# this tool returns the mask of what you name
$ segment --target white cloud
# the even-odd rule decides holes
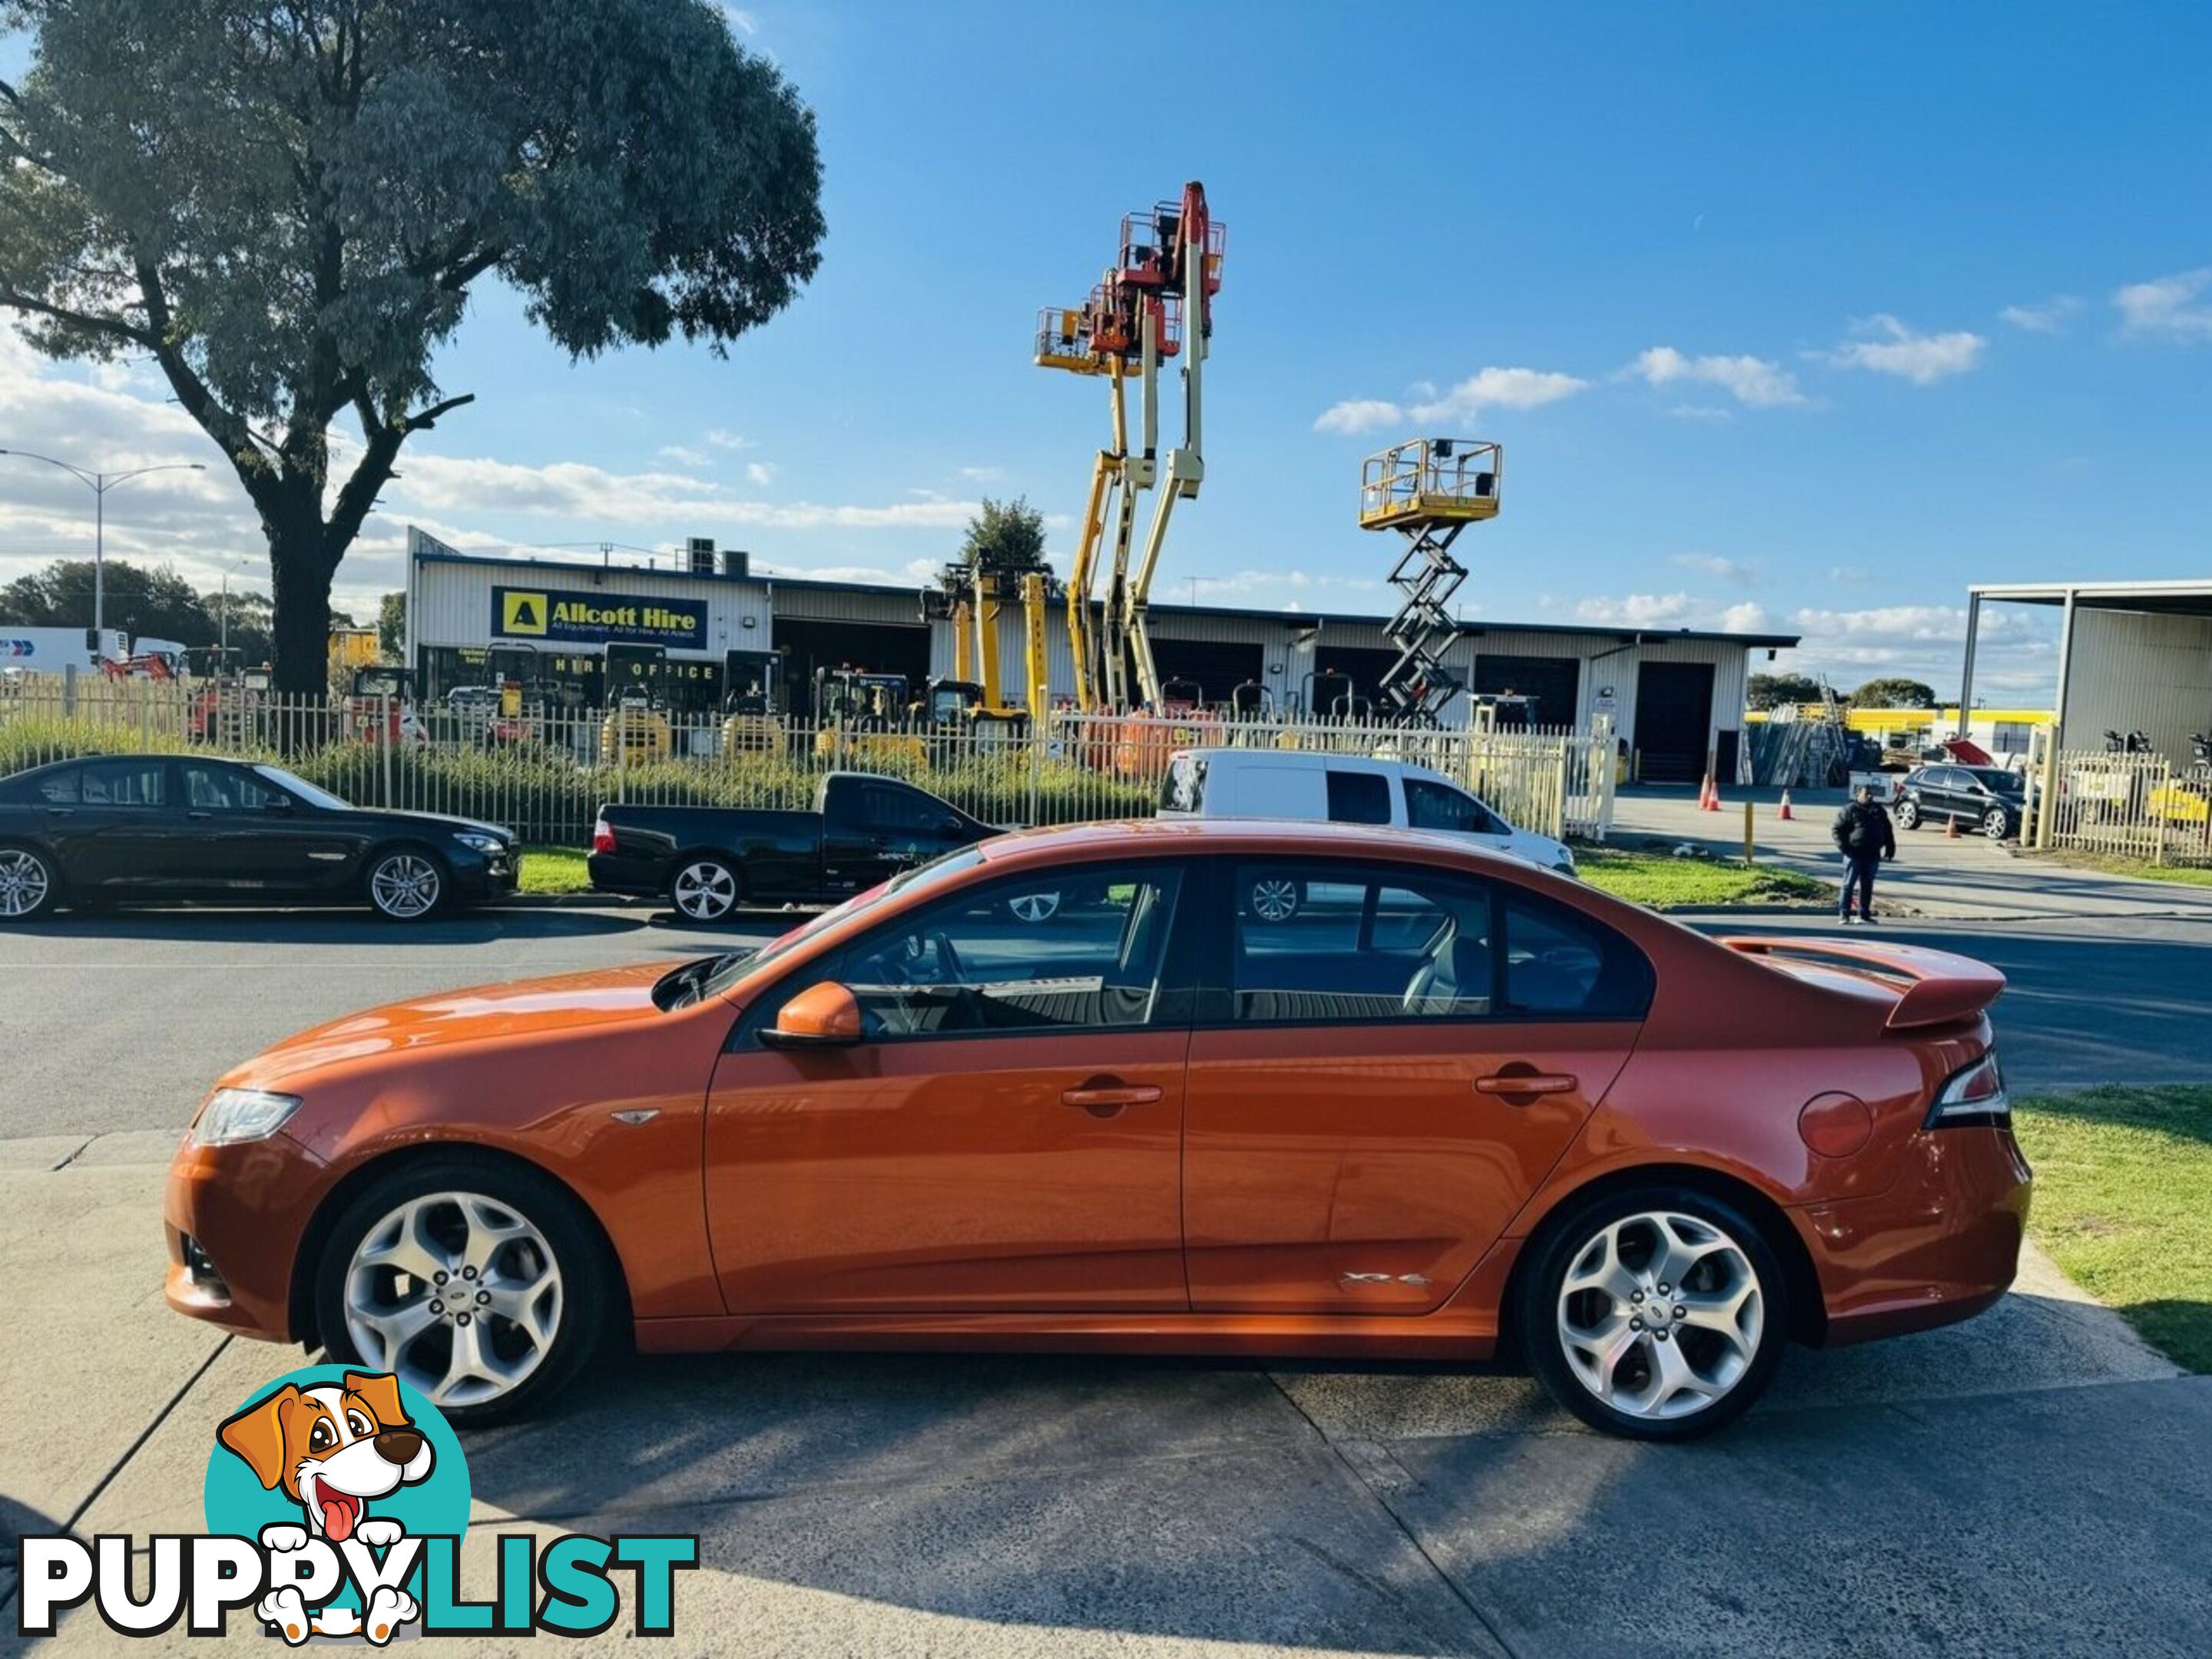
[[[708,465],[710,458],[696,449],[678,445],[663,446],[656,451],[656,458],[666,460],[681,466],[692,469],[702,468]]]
[[[1656,386],[1686,381],[1719,386],[1747,407],[1799,406],[1808,401],[1797,387],[1794,376],[1773,362],[1747,355],[1690,356],[1670,346],[1653,346],[1640,354],[1626,371]]]
[[[1649,627],[1669,621],[1682,625],[1695,606],[1695,602],[1687,592],[1678,592],[1666,594],[1632,593],[1620,598],[1597,597],[1585,599],[1577,603],[1575,615],[1578,620],[1608,626]]]
[[[1917,333],[1892,314],[1881,313],[1853,324],[1853,332],[1859,337],[1842,343],[1832,352],[1806,354],[1844,367],[1862,368],[1924,385],[1976,368],[1986,343],[1983,337],[1962,330],[1931,335]]]
[[[750,11],[726,3],[721,7],[725,15],[736,32],[749,37],[757,34],[758,27],[757,19]]]
[[[2124,329],[2130,333],[2163,335],[2183,339],[2212,339],[2212,303],[2198,303],[2212,283],[2212,265],[2122,287],[2113,294],[2113,303],[2121,314]]]
[[[1966,611],[1961,605],[1897,605],[1856,610],[1802,608],[1790,615],[1788,629],[1803,636],[1786,666],[1826,676],[1844,690],[1867,678],[1890,674],[1909,675],[1931,684],[1942,695],[1954,695],[1962,663]],[[2055,672],[2056,638],[2053,614],[2035,607],[1999,606],[1983,610],[1976,672],[1978,693],[2021,699],[2032,705],[2049,698]]]
[[[766,487],[773,482],[776,473],[776,466],[773,463],[756,461],[746,464],[745,473],[749,482],[757,487]]]
[[[1711,553],[1690,552],[1673,556],[1670,562],[1682,568],[1697,571],[1717,579],[1742,585],[1749,585],[1757,580],[1757,573],[1754,568],[1745,562]]]
[[[2081,299],[2071,295],[2058,295],[2034,304],[2007,306],[1999,313],[2001,320],[2012,326],[2027,331],[2053,334],[2062,332],[2069,321],[2081,307]]]
[[[1468,422],[1491,408],[1526,409],[1537,407],[1570,397],[1587,387],[1589,381],[1564,373],[1494,366],[1484,368],[1438,395],[1428,382],[1417,382],[1409,404],[1371,398],[1341,401],[1327,410],[1313,422],[1316,431],[1354,434],[1399,424],[1432,426],[1449,422]]]
[[[1722,612],[1718,625],[1723,631],[1742,633],[1759,633],[1768,631],[1770,625],[1768,615],[1765,609],[1756,603],[1743,601],[1729,606]]]
[[[1857,585],[1873,580],[1872,573],[1863,566],[1839,565],[1831,568],[1827,574],[1830,580],[1838,584]]]
[[[735,451],[748,449],[756,447],[753,441],[724,428],[714,428],[705,430],[701,435],[706,443],[714,447]]]
[[[1670,417],[1711,422],[1730,422],[1735,418],[1734,411],[1723,406],[1699,405],[1686,404],[1677,404],[1666,411]]]
[[[957,470],[957,477],[972,483],[995,483],[1006,477],[1005,469],[994,465],[963,466]]]

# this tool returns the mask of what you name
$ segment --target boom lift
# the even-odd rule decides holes
[[[1384,633],[1399,654],[1382,677],[1379,689],[1393,718],[1407,723],[1431,726],[1463,686],[1442,659],[1458,632],[1448,604],[1468,573],[1449,550],[1467,525],[1494,517],[1498,511],[1503,450],[1494,442],[1431,437],[1409,441],[1364,460],[1359,517],[1362,529],[1398,532],[1408,543],[1388,579],[1405,597]]]
[[[1082,532],[1067,588],[1067,625],[1074,659],[1076,703],[1085,713],[1140,706],[1158,713],[1164,702],[1146,627],[1148,600],[1176,500],[1196,495],[1203,481],[1202,365],[1210,348],[1212,299],[1220,287],[1226,229],[1210,217],[1202,185],[1192,180],[1178,199],[1123,216],[1118,258],[1080,308],[1048,308],[1040,313],[1035,360],[1038,365],[1108,380],[1111,446],[1097,451]],[[1132,571],[1139,495],[1160,483],[1158,374],[1163,361],[1183,357],[1184,437],[1165,457],[1165,483]],[[1139,382],[1139,442],[1131,446],[1126,380]],[[1103,564],[1108,573],[1097,639],[1092,638],[1091,606]]]

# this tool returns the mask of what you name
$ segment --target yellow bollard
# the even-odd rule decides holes
[[[1747,866],[1753,862],[1754,850],[1754,811],[1752,801],[1747,799],[1744,804],[1743,861]]]

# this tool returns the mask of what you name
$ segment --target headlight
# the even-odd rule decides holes
[[[499,854],[506,850],[506,843],[498,837],[483,832],[460,831],[455,833],[454,839],[464,846],[487,854]]]
[[[208,1100],[191,1128],[191,1138],[200,1146],[211,1147],[260,1140],[274,1133],[293,1115],[301,1103],[297,1097],[256,1090],[228,1088],[216,1091]]]

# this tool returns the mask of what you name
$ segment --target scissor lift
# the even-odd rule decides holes
[[[1380,681],[1379,690],[1391,715],[1406,722],[1433,726],[1463,686],[1443,659],[1458,629],[1449,604],[1468,573],[1449,550],[1466,526],[1497,515],[1503,451],[1497,443],[1444,438],[1412,440],[1367,459],[1363,466],[1360,521],[1363,529],[1398,532],[1408,544],[1388,579],[1406,597],[1384,633],[1399,654]]]

